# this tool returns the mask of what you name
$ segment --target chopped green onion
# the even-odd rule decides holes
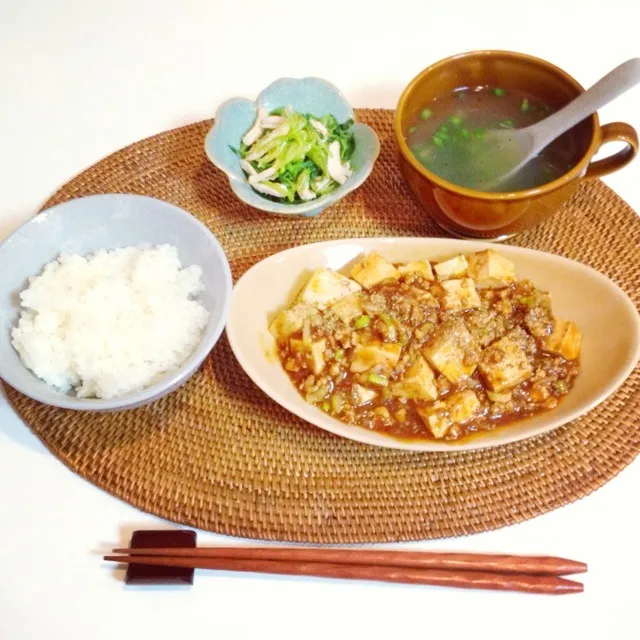
[[[417,127],[415,126],[411,126],[408,131],[410,132],[408,133],[414,133],[417,129]]]
[[[361,329],[365,328],[369,326],[371,322],[371,318],[367,315],[363,315],[359,317],[355,321],[354,325],[355,329]]]
[[[527,296],[522,296],[518,298],[518,302],[521,304],[530,308],[534,308],[536,305],[536,300],[535,296],[531,295]]]
[[[424,120],[426,120],[430,118],[432,114],[432,112],[430,109],[426,108],[424,109],[423,109],[420,115],[420,118]]]
[[[393,319],[386,313],[381,313],[379,317],[384,323],[387,327],[392,328],[390,327],[395,327],[395,323]]]
[[[334,359],[337,361],[341,361],[344,357],[344,350],[342,349],[337,349],[334,354]]]
[[[432,139],[435,145],[442,147],[444,144],[444,142],[442,138],[434,135]]]
[[[483,128],[476,128],[474,132],[475,137],[481,139],[484,137],[485,132]]]
[[[522,102],[521,103],[521,111],[524,113],[528,111],[530,107],[530,106],[529,102],[527,98],[523,98]]]
[[[500,97],[505,95],[505,90],[501,88],[497,87],[493,89],[493,91],[494,95]]]
[[[367,381],[378,386],[386,387],[388,384],[388,378],[382,375],[372,372],[367,375]]]
[[[329,402],[325,401],[322,405],[322,410],[326,412],[327,412],[330,410],[330,406]]]
[[[466,140],[470,140],[472,136],[468,129],[465,128],[461,130],[460,134],[462,138]]]
[[[344,405],[344,399],[342,395],[337,393],[331,396],[331,407],[334,413],[338,414],[342,412]]]
[[[507,119],[500,122],[500,126],[504,128],[514,128],[514,124],[513,120],[509,119]]]
[[[568,391],[568,387],[565,381],[563,380],[558,380],[560,381],[556,381],[553,385],[556,392],[562,394],[566,394]]]
[[[442,134],[447,134],[448,132],[448,127],[444,124],[440,126],[437,133]]]
[[[462,119],[458,116],[451,116],[448,118],[449,122],[450,122],[455,125],[460,125],[462,121]]]
[[[383,313],[379,316],[385,325],[387,329],[387,333],[386,338],[391,341],[395,342],[397,339],[398,330],[397,329],[396,323],[392,317],[386,313]]]

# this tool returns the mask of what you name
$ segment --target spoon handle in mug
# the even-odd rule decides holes
[[[537,124],[532,155],[540,151],[560,135],[639,83],[640,83],[640,58],[633,58],[623,63],[604,76],[591,87],[566,106]]]

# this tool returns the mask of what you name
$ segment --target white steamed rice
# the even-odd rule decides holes
[[[109,251],[101,250],[89,256],[63,255],[45,266],[41,274],[30,279],[28,288],[19,295],[23,309],[17,326],[12,331],[12,342],[26,366],[47,383],[65,392],[74,389],[78,397],[113,398],[148,387],[165,373],[180,367],[193,352],[208,321],[209,313],[194,297],[204,289],[199,265],[182,268],[176,248],[169,244],[153,247],[130,247]]]

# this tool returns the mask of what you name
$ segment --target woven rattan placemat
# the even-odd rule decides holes
[[[419,454],[366,446],[333,436],[296,418],[260,392],[239,367],[224,335],[196,375],[182,388],[150,406],[123,413],[81,413],[44,406],[6,387],[7,396],[22,418],[53,453],[71,469],[108,492],[145,511],[185,525],[237,536],[294,541],[341,543],[412,540],[462,535],[497,528],[531,518],[591,493],[629,464],[640,450],[640,372],[637,368],[619,391],[585,417],[547,435],[491,450],[445,454]],[[81,196],[109,191],[149,195],[175,203],[201,219],[219,238],[231,263],[234,280],[259,259],[292,246],[321,240],[370,236],[441,236],[407,192],[395,163],[391,110],[360,110],[357,117],[377,129],[383,150],[371,177],[360,189],[315,219],[273,217],[243,206],[233,195],[224,176],[210,164],[203,153],[203,139],[211,123],[203,122],[160,134],[123,149],[83,172],[57,192],[45,207]],[[630,207],[599,181],[584,183],[563,214],[514,239],[512,243],[561,254],[593,266],[622,286],[638,304],[640,284],[640,222]]]

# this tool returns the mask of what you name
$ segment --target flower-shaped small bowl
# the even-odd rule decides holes
[[[334,85],[323,79],[315,77],[300,78],[281,78],[272,83],[261,92],[255,101],[237,97],[224,102],[217,110],[213,126],[205,138],[205,151],[211,162],[228,176],[231,188],[239,199],[251,206],[266,212],[279,214],[312,216],[316,215],[360,186],[368,177],[379,154],[380,148],[379,139],[372,128],[362,123],[356,122],[353,110],[343,95]],[[290,106],[294,111],[312,113],[318,116],[332,114],[340,123],[352,117],[354,123],[355,151],[350,161],[353,171],[352,175],[332,192],[312,201],[299,204],[291,204],[273,201],[262,196],[250,186],[240,166],[240,158],[230,147],[239,147],[241,139],[254,123],[259,105],[268,111],[281,107]]]

